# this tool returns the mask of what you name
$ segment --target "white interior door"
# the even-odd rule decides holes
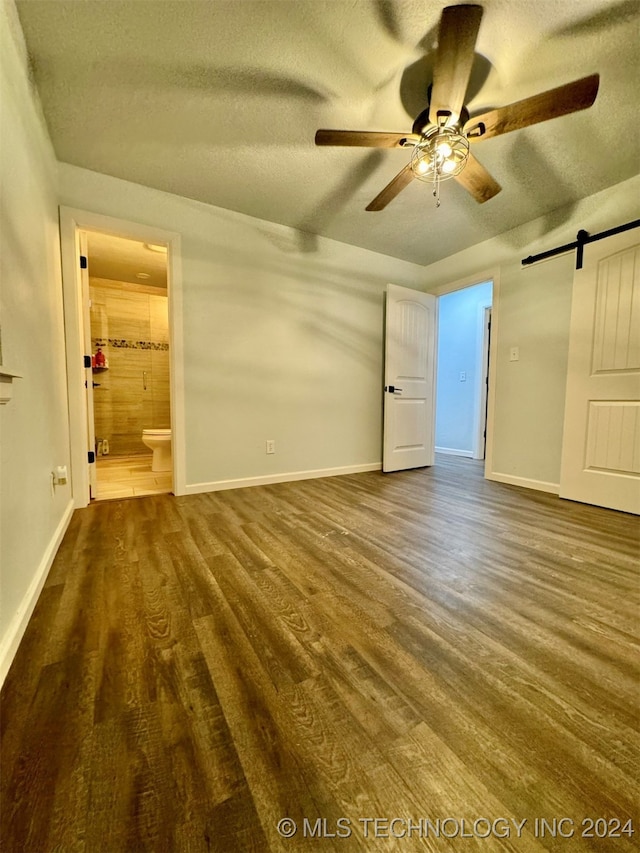
[[[434,460],[435,365],[436,312],[437,304],[436,296],[389,284],[386,297],[383,471],[387,472],[432,465]]]
[[[81,258],[88,258],[88,241],[86,232],[78,230],[78,235],[80,274],[82,297],[82,319],[84,350],[85,355],[91,355],[93,352],[91,336],[90,311],[90,295],[88,266],[81,263]],[[89,453],[95,453],[95,430],[93,396],[93,385],[94,377],[92,367],[84,367],[87,409],[87,437],[88,445],[87,449]],[[97,481],[95,457],[93,463],[88,461],[89,471],[89,480],[90,498],[95,498]],[[91,459],[90,454],[87,460]]]
[[[574,279],[560,489],[560,497],[633,513],[640,514],[640,232],[635,229],[585,246],[583,269],[576,271]]]

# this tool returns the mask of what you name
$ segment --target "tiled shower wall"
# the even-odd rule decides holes
[[[108,439],[110,455],[125,455],[150,452],[142,442],[142,429],[170,428],[168,303],[166,290],[92,278],[90,282],[92,351],[94,355],[100,345],[108,363],[108,370],[93,370],[93,381],[100,384],[94,388],[95,439]]]

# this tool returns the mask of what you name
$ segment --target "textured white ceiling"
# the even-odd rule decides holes
[[[601,75],[599,96],[591,109],[476,144],[473,151],[503,187],[501,194],[480,206],[454,181],[443,185],[441,207],[436,211],[428,184],[415,181],[381,212],[365,212],[366,205],[407,162],[408,151],[315,147],[316,128],[406,131],[426,103],[423,93],[428,85],[442,3],[418,0],[205,0],[199,2],[163,0],[23,0],[17,4],[44,109],[58,159],[76,165],[423,264],[435,261],[637,174],[640,160],[637,138],[640,14],[639,0],[486,0],[467,103],[472,112],[504,105],[595,72]],[[313,237],[300,243],[313,252]]]

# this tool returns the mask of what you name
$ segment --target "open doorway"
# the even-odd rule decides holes
[[[489,359],[493,282],[486,281],[440,295],[438,302],[438,339],[435,434],[435,452],[472,458],[481,460],[485,458],[489,375]]]
[[[391,284],[387,286],[385,309],[383,473],[433,465],[436,452],[484,460],[485,476],[492,471],[494,387],[488,376],[495,376],[495,347],[491,346],[492,329],[496,328],[498,317],[499,269],[441,286],[431,293],[423,293]],[[456,386],[459,382],[464,394],[461,405]],[[444,423],[444,429],[437,430],[438,419]]]
[[[167,245],[139,241],[97,231],[85,231],[88,267],[89,311],[93,386],[87,402],[92,409],[96,471],[92,489],[92,498],[101,500],[171,492],[172,486],[169,325],[167,281]]]
[[[92,357],[98,353],[91,334],[88,256],[88,238],[90,234],[110,235],[138,243],[166,247],[166,252],[157,252],[166,268],[166,288],[168,299],[168,351],[167,359],[169,363],[172,476],[172,493],[185,494],[184,390],[182,311],[181,239],[179,234],[134,222],[67,207],[60,206],[60,226],[69,409],[72,496],[76,509],[86,506],[97,491],[95,416],[92,397],[94,382],[100,383],[99,373],[92,368]],[[143,342],[152,339],[133,335],[129,339]],[[113,457],[112,446],[107,435],[108,457]],[[126,334],[117,338],[110,335],[116,341],[127,340]],[[138,282],[145,282],[149,286],[149,280],[134,278]],[[111,366],[108,372],[102,371],[103,376],[111,374]],[[157,426],[152,421],[148,426],[153,429]],[[105,362],[112,360],[105,355]]]

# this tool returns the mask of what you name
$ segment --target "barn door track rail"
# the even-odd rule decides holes
[[[582,269],[583,263],[584,246],[588,244],[640,226],[640,218],[596,234],[591,235],[585,230],[579,230],[575,241],[538,254],[529,256],[521,261],[522,265],[530,265],[542,260],[552,257],[556,255],[563,254],[576,249],[576,269]]]

